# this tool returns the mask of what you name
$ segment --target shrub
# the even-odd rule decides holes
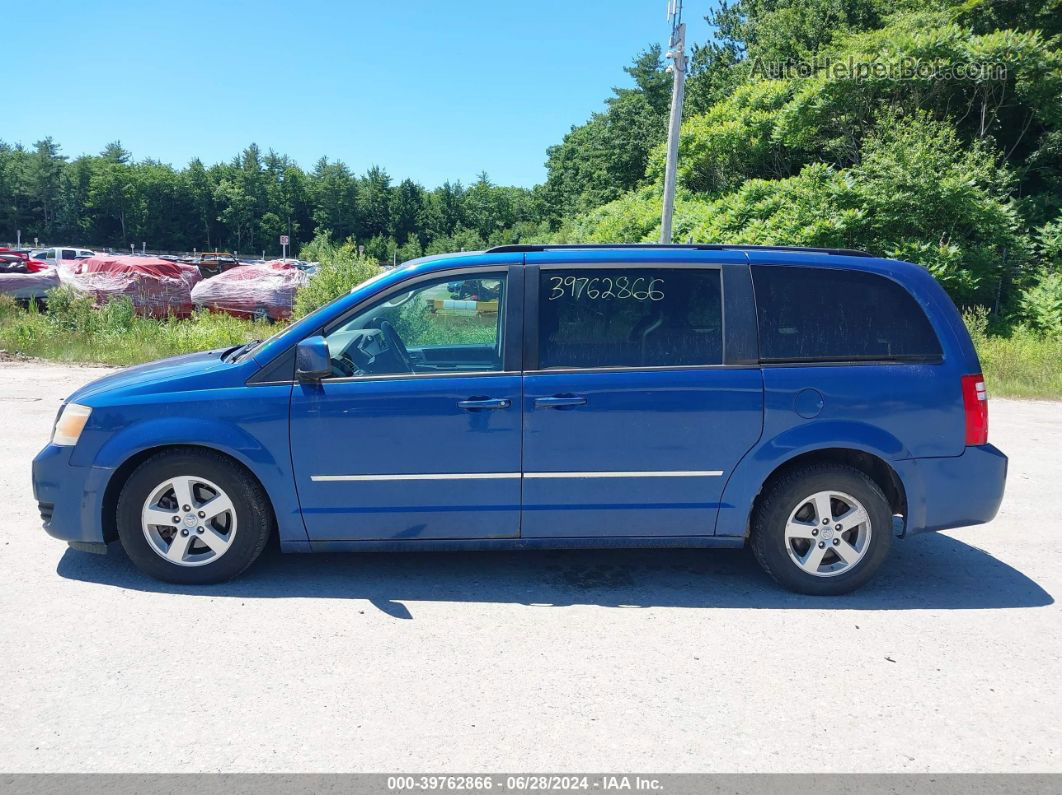
[[[1019,297],[1019,312],[1021,318],[1033,331],[1062,340],[1062,271],[1044,273],[1036,283],[1022,292]]]
[[[69,287],[64,286],[47,291],[47,317],[50,323],[62,330],[83,332],[87,333],[95,329],[95,307],[93,298],[87,294],[81,293]]]
[[[1023,263],[1029,246],[1012,201],[1008,197],[1012,175],[997,166],[991,150],[976,144],[964,150],[950,127],[918,114],[908,117],[891,114],[882,117],[864,144],[864,159],[857,167],[842,169],[823,163],[808,164],[797,175],[783,179],[748,179],[733,191],[714,198],[680,193],[674,219],[674,239],[709,242],[861,248],[877,255],[912,261],[927,267],[959,304],[991,303],[1008,266]],[[655,189],[645,187],[565,223],[557,238],[567,242],[628,242],[657,240],[659,232],[660,195]]]
[[[1045,267],[1062,269],[1062,214],[1054,220],[1045,224],[1036,231],[1036,250],[1039,260]]]
[[[355,286],[378,274],[381,269],[375,260],[358,254],[355,244],[350,240],[338,245],[333,243],[328,232],[318,233],[312,242],[304,246],[300,253],[303,258],[317,260],[320,264],[318,271],[310,279],[307,285],[298,291],[292,316],[299,318],[326,304],[351,290]]]
[[[651,188],[644,188],[627,194],[622,197],[589,212],[566,221],[554,236],[555,242],[568,243],[630,243],[643,241],[659,225],[661,198],[660,192]]]
[[[0,321],[7,320],[13,317],[18,311],[18,303],[12,296],[5,294],[0,294]]]
[[[111,334],[127,332],[133,327],[136,316],[136,312],[131,298],[125,295],[119,295],[111,298],[98,309],[98,326],[102,332]]]
[[[742,84],[730,96],[714,105],[705,113],[691,117],[683,123],[679,149],[678,176],[681,185],[692,191],[713,194],[736,189],[747,178],[788,177],[799,163],[800,153],[792,152],[775,140],[774,130],[781,108],[793,91],[787,82],[767,80]],[[666,160],[666,142],[651,151],[647,176],[657,184],[662,186]]]

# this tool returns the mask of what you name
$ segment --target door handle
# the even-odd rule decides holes
[[[488,398],[472,397],[458,402],[458,407],[464,409],[470,410],[489,409],[503,409],[508,408],[511,404],[510,399],[498,398]]]
[[[588,400],[585,396],[565,395],[555,395],[557,396],[535,398],[534,403],[537,408],[556,408],[560,409],[586,405]]]

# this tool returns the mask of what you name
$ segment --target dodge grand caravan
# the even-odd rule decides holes
[[[924,268],[850,251],[719,245],[659,246],[518,246],[418,259],[375,277],[263,342],[169,359],[111,374],[74,392],[61,407],[50,442],[34,460],[32,482],[47,532],[81,550],[102,552],[117,539],[135,565],[157,578],[180,583],[212,583],[243,573],[275,532],[283,551],[623,547],[737,547],[748,544],[764,569],[783,587],[811,594],[838,594],[866,583],[885,561],[894,537],[985,522],[994,517],[1002,497],[1008,459],[987,440],[987,397],[976,353],[954,305]]]

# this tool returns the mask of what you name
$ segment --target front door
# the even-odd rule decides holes
[[[298,383],[294,390],[291,408],[292,455],[297,487],[309,540],[505,538],[520,534],[521,376],[511,370],[513,321],[508,315],[510,279],[505,271],[461,274],[400,287],[324,331],[333,364],[333,376],[316,383]]]
[[[724,484],[731,471],[759,437],[762,424],[762,379],[758,366],[725,365],[721,270],[708,267],[605,266],[587,265],[543,266],[528,273],[528,332],[533,335],[524,390],[525,430],[522,536],[560,538],[620,536],[663,537],[713,534]]]

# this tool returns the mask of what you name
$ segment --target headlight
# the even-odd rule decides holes
[[[76,444],[91,414],[91,408],[77,404],[69,403],[62,408],[53,430],[51,444],[61,446],[72,446]]]

